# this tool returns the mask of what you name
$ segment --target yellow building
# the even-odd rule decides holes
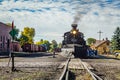
[[[107,38],[106,40],[96,40],[96,42],[90,46],[91,48],[98,51],[98,54],[108,54],[110,52],[109,45],[110,47],[110,42]]]

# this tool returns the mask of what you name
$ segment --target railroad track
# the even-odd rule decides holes
[[[91,79],[89,80],[104,80],[101,78],[90,70],[90,69],[86,64],[86,63],[81,61],[81,59],[76,59],[76,62],[78,62],[77,65],[80,65],[75,68],[78,68],[79,68],[83,70],[87,70],[86,71],[91,77]],[[70,54],[68,59],[65,65],[62,73],[59,79],[60,80],[69,80],[70,79],[69,75],[70,69],[69,67],[71,62],[71,58],[72,54]],[[74,65],[74,68],[76,64],[72,64]],[[82,80],[84,80],[83,78]],[[73,61],[73,63],[74,63],[74,62]]]
[[[68,59],[65,65],[62,73],[59,79],[60,80],[69,80],[69,68],[68,68],[70,60],[71,60],[72,53],[69,53],[68,55]]]
[[[119,73],[120,75],[120,61],[119,60],[111,59],[93,59],[95,60],[91,59],[83,59],[82,61],[88,62],[93,68],[94,66],[94,68],[93,72],[100,76],[102,79],[107,80],[120,80]]]
[[[85,65],[82,61],[82,64],[89,74],[92,76],[93,80],[104,80],[98,76],[89,69],[86,65],[86,63]]]

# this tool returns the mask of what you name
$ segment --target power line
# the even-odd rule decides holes
[[[101,40],[101,34],[104,32],[101,32],[101,30],[98,32],[97,32],[99,35],[99,40]]]

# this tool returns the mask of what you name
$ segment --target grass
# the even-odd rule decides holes
[[[53,80],[50,78],[54,78],[51,76],[56,73],[54,72],[49,72],[45,71],[47,72],[43,71],[29,71],[24,70],[20,71],[10,72],[11,71],[8,72],[4,71],[3,74],[1,70],[0,73],[0,80]]]
[[[120,80],[120,73],[118,73],[117,75],[116,73],[116,78]]]
[[[73,80],[93,80],[90,74],[85,70],[70,70],[73,76],[74,76]],[[72,80],[72,79],[71,78],[71,80]]]
[[[46,78],[48,75],[49,77],[49,75],[43,72],[36,72],[31,74],[30,74],[26,76],[19,78],[15,78],[12,80],[33,80],[41,78]]]
[[[116,57],[116,58],[120,59],[120,55]]]

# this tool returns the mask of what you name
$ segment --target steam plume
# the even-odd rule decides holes
[[[78,24],[78,23],[80,20],[82,16],[81,15],[78,11],[77,13],[74,17],[73,25],[74,24]]]

